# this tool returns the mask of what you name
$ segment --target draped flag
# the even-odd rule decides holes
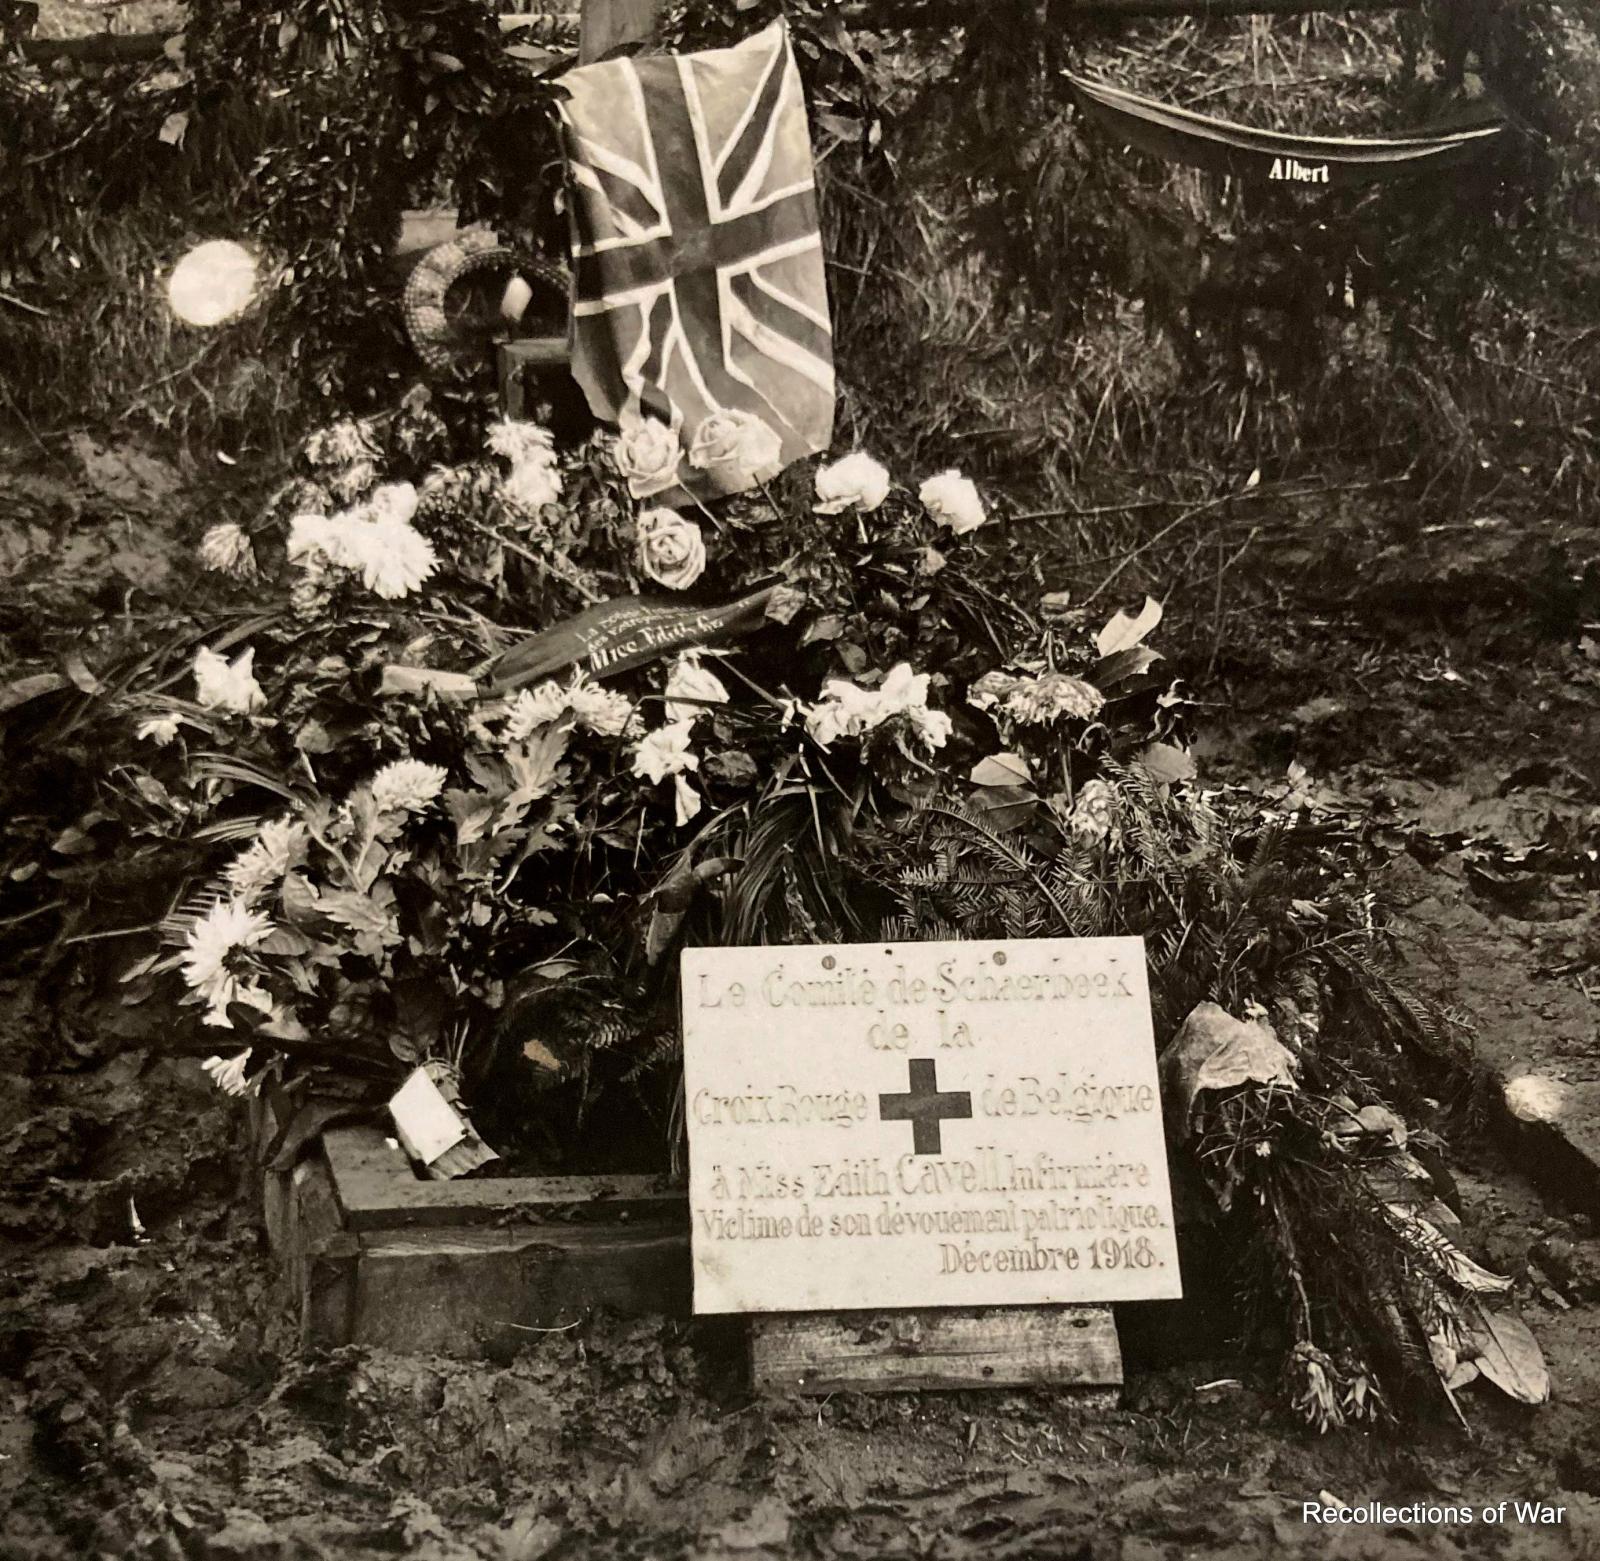
[[[1370,138],[1304,136],[1254,129],[1157,101],[1102,82],[1063,73],[1080,107],[1122,142],[1171,161],[1249,179],[1281,184],[1321,186],[1376,182],[1456,167],[1487,149],[1507,128],[1499,117],[1448,129],[1417,130]]]
[[[576,68],[561,78],[570,95],[562,106],[573,232],[573,368],[595,414],[622,427],[619,462],[636,497],[674,498],[738,491],[789,462],[829,446],[834,410],[832,343],[806,110],[787,30],[780,21],[732,48],[687,55],[619,59]]]

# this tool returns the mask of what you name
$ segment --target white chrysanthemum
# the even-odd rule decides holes
[[[955,535],[966,534],[983,526],[989,519],[975,484],[954,468],[926,480],[919,489],[919,498],[936,521],[949,526]]]
[[[560,500],[563,490],[563,474],[552,464],[527,462],[514,467],[501,483],[501,495],[504,502],[516,509],[530,515]]]
[[[350,567],[344,553],[344,528],[339,522],[327,517],[308,513],[295,516],[291,522],[286,547],[287,558],[292,562],[304,564],[319,554],[325,561]]]
[[[417,590],[438,567],[437,557],[429,541],[407,523],[380,521],[362,526],[353,536],[361,556],[360,572],[366,587],[387,600],[399,599]]]
[[[239,951],[259,946],[273,930],[269,916],[251,910],[234,900],[221,901],[189,929],[181,970],[187,985],[208,1001],[207,1024],[231,1029],[226,1007],[232,1003],[244,1003],[270,1013],[272,1000],[261,987],[242,978],[230,962]]]
[[[633,773],[654,783],[699,767],[699,758],[690,749],[691,724],[684,722],[667,725],[651,732],[638,742],[634,752]]]
[[[446,768],[414,760],[398,760],[379,770],[370,783],[370,789],[375,805],[380,812],[402,811],[410,813],[422,812],[438,798],[447,778]]]
[[[278,887],[287,873],[304,859],[307,843],[307,832],[304,825],[287,818],[279,818],[263,825],[255,841],[237,856],[225,871],[224,875],[237,900],[248,907],[265,893]]]
[[[665,713],[670,722],[692,721],[698,716],[706,713],[712,705],[727,703],[729,699],[727,688],[716,675],[704,667],[695,653],[689,652],[680,656],[673,667],[665,688]]]
[[[634,705],[625,695],[608,690],[595,683],[582,681],[581,677],[568,692],[567,699],[578,726],[602,736],[615,737],[623,735],[635,717]]]
[[[488,431],[486,442],[490,450],[510,462],[513,467],[529,464],[554,465],[553,435],[538,423],[507,418],[496,422]]]
[[[180,718],[174,714],[148,717],[138,723],[135,729],[136,739],[154,741],[158,747],[165,747],[177,738],[180,725]]]
[[[233,522],[224,522],[209,528],[199,544],[198,555],[203,566],[208,570],[246,577],[255,574],[256,563],[251,540],[239,525]]]
[[[813,512],[824,514],[836,514],[852,506],[863,512],[875,511],[887,497],[891,483],[890,473],[881,463],[863,452],[855,452],[818,469],[815,475],[815,490],[818,501]]]
[[[202,1069],[225,1094],[237,1098],[257,1096],[260,1092],[261,1074],[252,1079],[246,1079],[245,1072],[254,1048],[247,1048],[229,1059],[214,1055],[205,1059],[201,1064]]]
[[[560,719],[569,707],[569,691],[553,680],[546,680],[534,688],[520,690],[510,705],[504,733],[504,740],[507,744],[524,742],[537,730]]]
[[[386,599],[399,599],[417,589],[438,567],[437,557],[429,541],[408,522],[417,504],[416,489],[409,483],[386,485],[367,506],[331,517],[300,515],[292,520],[287,546],[289,560],[314,570],[319,559],[360,574],[366,587]]]
[[[204,707],[234,713],[250,713],[265,704],[265,693],[253,674],[254,647],[247,647],[230,663],[223,656],[206,646],[197,651],[193,668],[197,689],[197,701]]]

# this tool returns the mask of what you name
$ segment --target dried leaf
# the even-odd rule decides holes
[[[1295,1091],[1294,1057],[1278,1040],[1271,1028],[1260,1020],[1244,1021],[1235,1018],[1215,1003],[1204,1002],[1191,1012],[1161,1058],[1162,1078],[1172,1120],[1186,1136],[1194,1104],[1200,1092],[1226,1090],[1249,1083]]]
[[[1470,1329],[1469,1346],[1476,1349],[1475,1363],[1483,1377],[1517,1401],[1532,1405],[1546,1402],[1550,1393],[1549,1373],[1541,1350],[1529,1327],[1512,1313],[1492,1313],[1485,1309],[1481,1313],[1482,1327]]]
[[[1369,1105],[1360,1109],[1355,1115],[1355,1121],[1362,1130],[1378,1135],[1387,1134],[1397,1148],[1403,1148],[1407,1140],[1407,1127],[1403,1119],[1387,1108],[1380,1105]]]
[[[1096,650],[1103,657],[1137,646],[1158,626],[1162,618],[1162,607],[1155,598],[1147,596],[1143,607],[1136,617],[1120,611],[1102,628],[1096,637]]]
[[[0,715],[41,696],[59,691],[67,687],[68,683],[64,676],[54,673],[38,673],[11,680],[0,687]]]
[[[1385,1208],[1390,1218],[1405,1236],[1440,1263],[1451,1280],[1473,1294],[1502,1294],[1511,1289],[1513,1281],[1509,1278],[1492,1273],[1471,1259],[1431,1223],[1412,1210],[1396,1203],[1386,1203]]]
[[[1139,757],[1140,764],[1158,785],[1169,785],[1194,778],[1197,772],[1194,762],[1187,752],[1170,744],[1154,743],[1149,745]]]
[[[561,1061],[538,1038],[530,1038],[524,1042],[522,1050],[524,1057],[539,1067],[559,1074],[563,1069]]]
[[[970,779],[972,783],[981,786],[1026,786],[1031,780],[1030,769],[1026,758],[1014,752],[1001,752],[980,761],[971,772]]]
[[[92,695],[100,693],[103,688],[101,681],[90,670],[82,656],[75,652],[67,655],[63,662],[63,669],[67,677],[76,688],[85,693]]]
[[[1012,786],[988,786],[973,795],[971,800],[974,807],[982,810],[993,827],[1003,831],[1010,831],[1021,827],[1032,818],[1040,805],[1039,796],[1028,788]]]
[[[1145,646],[1136,646],[1104,657],[1088,671],[1087,678],[1094,686],[1109,694],[1122,684],[1142,675],[1155,662],[1163,659],[1159,653]]]

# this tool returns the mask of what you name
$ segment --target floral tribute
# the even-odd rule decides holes
[[[378,1106],[420,1064],[448,1066],[479,1129],[512,1167],[580,1168],[597,1098],[628,1101],[664,1165],[678,1144],[676,949],[695,944],[1134,933],[1146,939],[1159,1043],[1170,1063],[1169,1125],[1287,1330],[1286,1397],[1319,1427],[1396,1412],[1418,1378],[1450,1402],[1474,1373],[1532,1401],[1539,1383],[1499,1359],[1525,1342],[1514,1319],[1487,1307],[1500,1282],[1463,1258],[1415,1148],[1429,1142],[1408,1058],[1451,1055],[1452,1025],[1394,985],[1361,822],[1315,808],[1302,785],[1265,799],[1203,785],[1187,746],[1188,701],[1152,643],[1162,609],[1094,614],[1034,574],[1039,552],[997,496],[958,471],[900,474],[868,449],[790,468],[711,508],[664,508],[648,429],[562,447],[539,425],[498,421],[470,436],[449,429],[420,391],[390,413],[319,430],[256,523],[218,522],[197,545],[216,595],[183,664],[122,685],[112,705],[138,777],[131,833],[156,837],[177,881],[158,942],[124,976],[127,1003],[177,1003],[190,1047],[223,1091],[349,1094]],[[672,650],[604,677],[574,665],[513,687],[495,675],[523,639],[621,597],[708,610],[755,592],[766,609],[753,633]],[[765,461],[772,442],[745,424],[705,430],[701,459]],[[1227,1023],[1250,1026],[1255,1064],[1216,1083]]]

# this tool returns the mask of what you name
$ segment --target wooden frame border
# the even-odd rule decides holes
[[[584,1222],[641,1219],[687,1223],[687,1196],[662,1177],[639,1175],[496,1178],[433,1182],[415,1177],[403,1152],[390,1144],[376,1128],[336,1126],[323,1134],[323,1151],[347,1228],[358,1233],[492,1224],[517,1217]]]

